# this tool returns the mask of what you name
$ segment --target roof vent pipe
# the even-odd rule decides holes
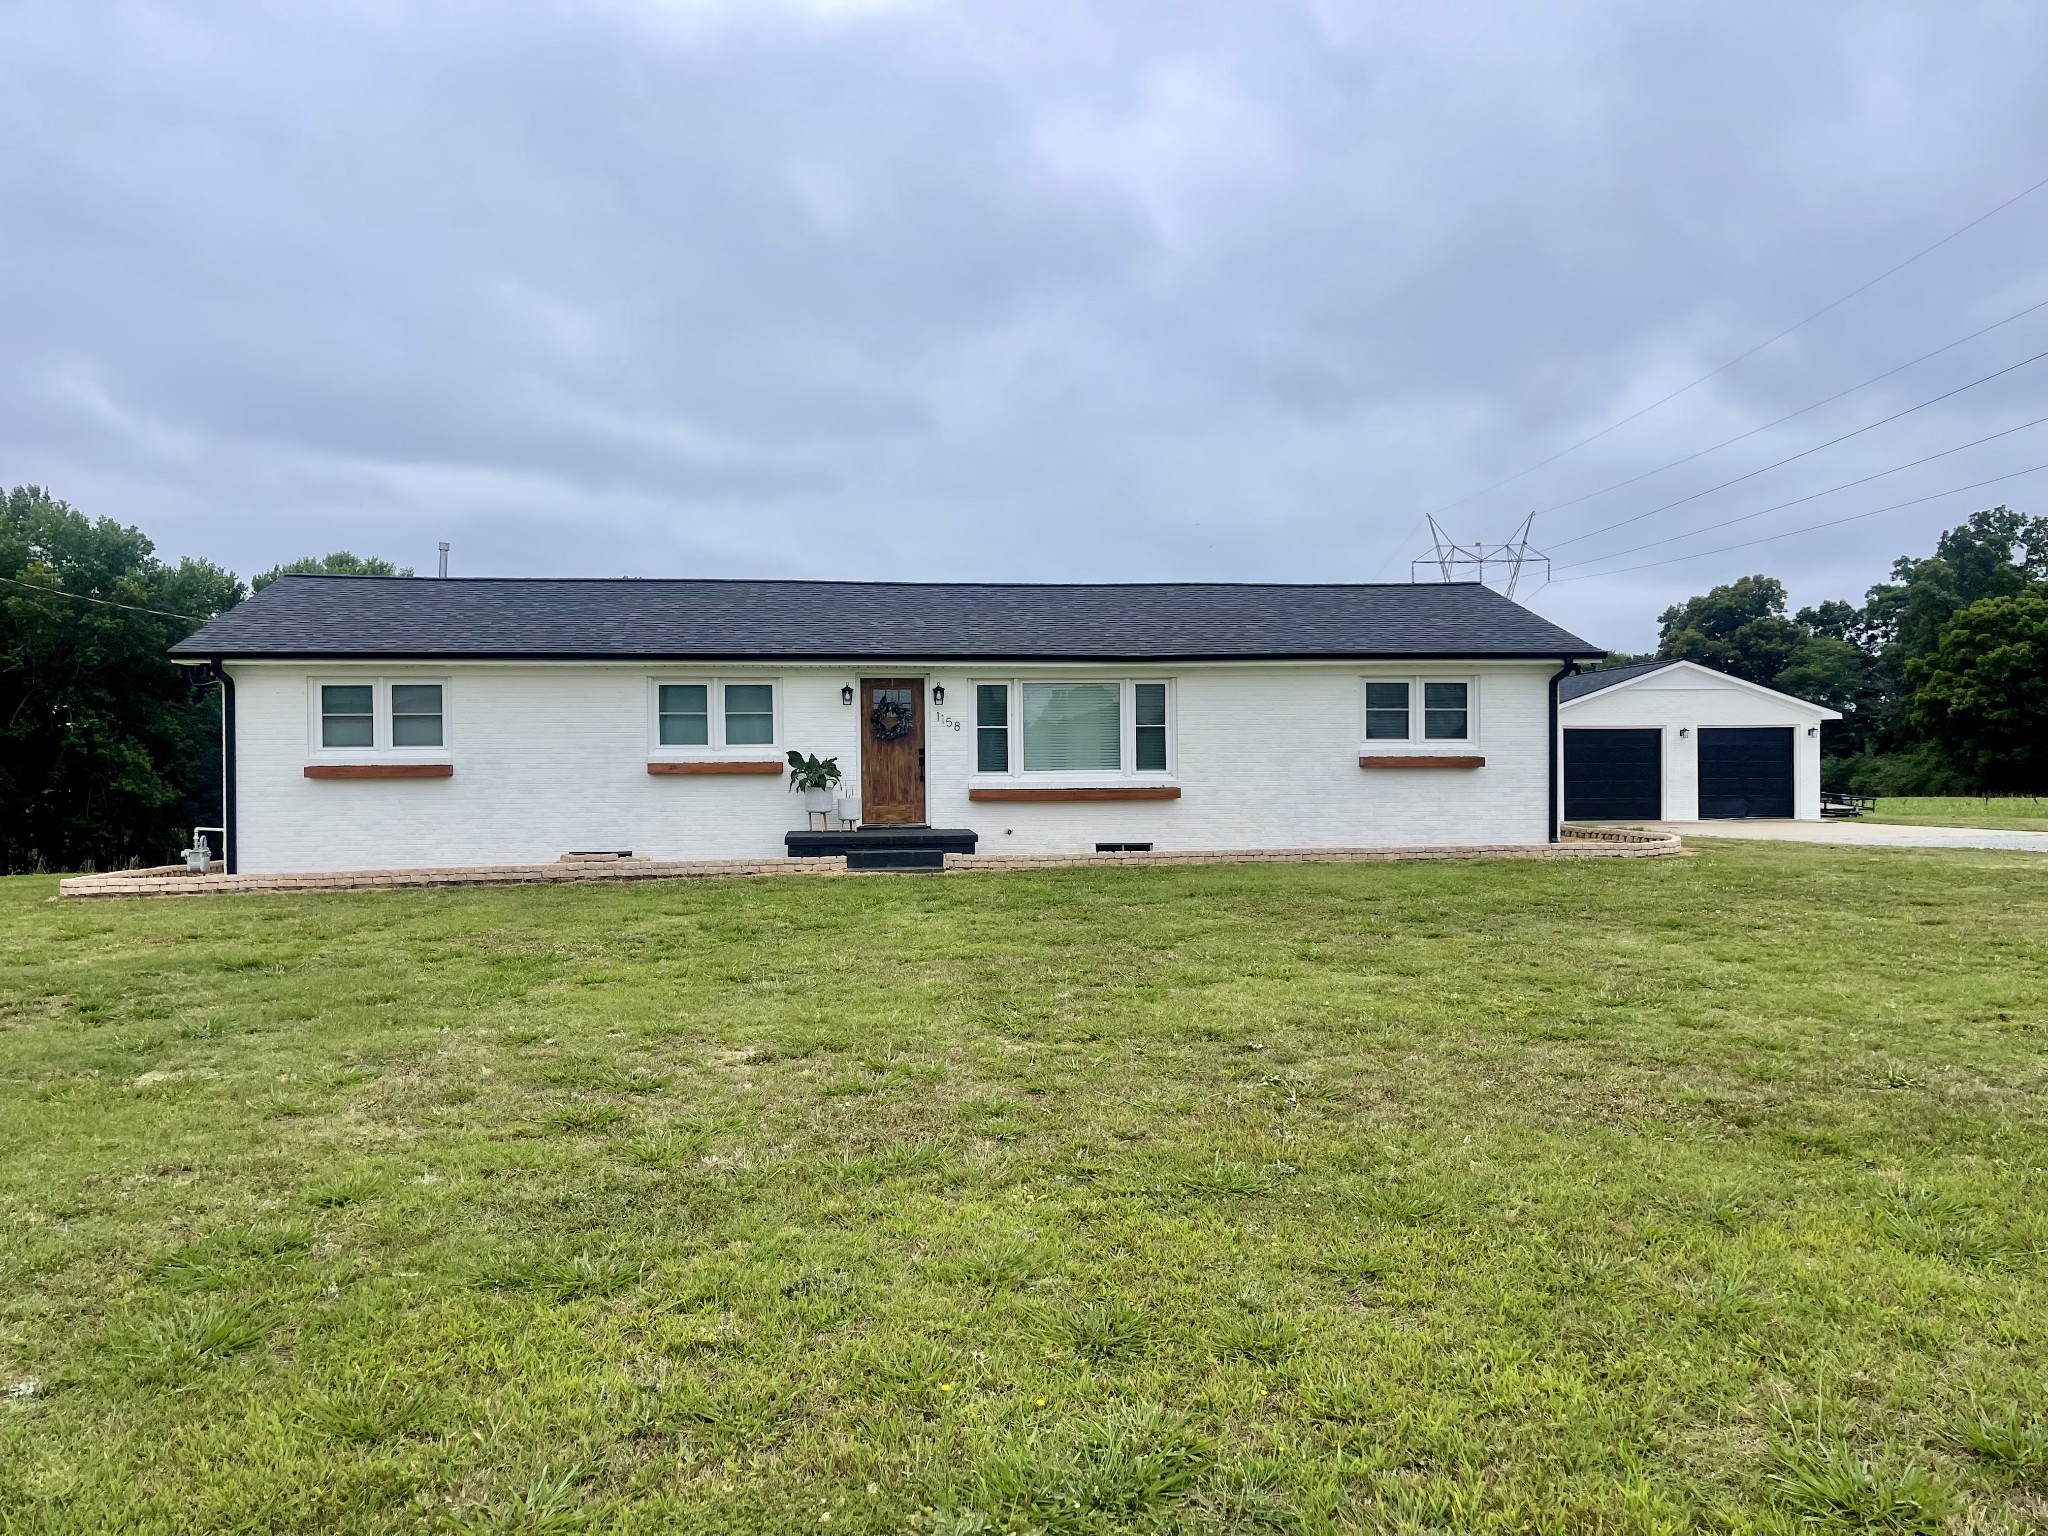
[[[448,575],[449,550],[450,546],[449,541],[440,541],[438,545],[439,562],[438,569],[439,577],[445,579]]]

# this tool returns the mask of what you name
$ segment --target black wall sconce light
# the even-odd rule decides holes
[[[1689,727],[1682,727],[1678,733],[1681,738],[1686,738],[1690,735]]]
[[[1810,737],[1817,737],[1818,733],[1818,726],[1810,726],[1807,730],[1806,734]]]
[[[942,706],[945,700],[945,689],[943,685],[934,685],[932,692],[932,699],[935,706]]]
[[[841,692],[842,705],[850,707],[854,703],[855,691],[853,685],[849,684],[842,687]]]

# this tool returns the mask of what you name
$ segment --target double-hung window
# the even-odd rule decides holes
[[[1410,684],[1406,681],[1387,681],[1374,680],[1366,682],[1366,737],[1368,741],[1408,740],[1410,736]]]
[[[446,717],[443,682],[377,678],[313,682],[313,746],[316,753],[396,752],[402,754],[424,751],[435,753],[447,746]]]
[[[1469,679],[1402,678],[1396,679],[1369,678],[1364,681],[1364,737],[1367,744],[1404,743],[1472,742],[1475,738],[1475,684]]]
[[[391,740],[395,748],[440,747],[444,745],[442,684],[434,683],[392,683],[391,688]]]
[[[670,750],[774,747],[778,738],[776,684],[771,681],[707,679],[698,681],[655,681],[653,685],[654,740],[657,750]]]
[[[728,745],[772,745],[775,739],[772,685],[763,683],[723,684],[723,703],[725,740]]]
[[[1133,685],[1135,727],[1134,731],[1135,767],[1138,773],[1165,773],[1168,766],[1166,688],[1164,683],[1140,682]]]
[[[1423,686],[1425,740],[1469,740],[1469,683],[1462,681],[1424,681]]]
[[[1010,771],[1009,685],[1005,683],[984,683],[977,685],[976,726],[977,771],[986,774],[1004,774]]]
[[[1026,680],[976,683],[976,772],[985,775],[1062,775],[1087,779],[1169,774],[1172,764],[1170,688],[1166,681],[1110,679]]]
[[[374,749],[375,743],[374,684],[325,684],[320,686],[320,744],[323,749]]]
[[[709,685],[699,684],[663,684],[658,686],[658,739],[662,746],[706,746],[710,744]]]

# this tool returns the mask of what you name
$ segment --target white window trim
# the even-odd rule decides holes
[[[1424,756],[1452,750],[1478,748],[1481,742],[1481,697],[1480,678],[1472,673],[1424,672],[1377,672],[1362,675],[1359,682],[1357,726],[1361,755],[1407,755]],[[1430,738],[1425,735],[1425,683],[1463,682],[1467,689],[1467,734],[1460,738]],[[1409,686],[1409,735],[1405,738],[1368,737],[1367,732],[1367,683],[1402,682]]]
[[[784,761],[784,680],[771,676],[679,674],[649,677],[646,695],[646,726],[649,761]],[[678,685],[699,685],[707,688],[707,744],[699,746],[663,744],[660,739],[660,688]],[[725,744],[726,720],[724,689],[729,684],[770,686],[773,739],[768,743]]]
[[[442,764],[451,762],[455,735],[453,691],[446,675],[405,673],[371,675],[322,672],[308,677],[308,761],[312,763],[352,763]],[[393,684],[437,684],[441,689],[442,744],[431,747],[398,747],[393,745],[391,690]],[[326,686],[366,686],[372,687],[373,745],[366,747],[327,747],[322,740],[322,688]]]
[[[1007,773],[971,772],[970,787],[1094,788],[1130,785],[1171,785],[1177,782],[1178,756],[1177,689],[1173,677],[1147,674],[1064,673],[1054,676],[975,676],[968,681],[971,709],[978,711],[978,686],[997,683],[1007,688],[1007,722],[1010,767]],[[1119,686],[1119,767],[1115,769],[1076,770],[1026,770],[1023,766],[1023,688],[1027,683],[1109,682]],[[1160,684],[1165,686],[1167,765],[1166,770],[1136,770],[1136,736],[1135,687],[1139,684]]]

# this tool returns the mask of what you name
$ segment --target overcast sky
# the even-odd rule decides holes
[[[1504,487],[1482,489],[1659,400],[2048,176],[2048,5],[2004,4],[1379,0],[945,3],[934,0],[0,1],[0,483],[28,482],[242,572],[343,545],[429,569],[445,537],[457,572],[1019,579],[1405,580],[1427,510],[1465,539],[1499,540],[1530,509],[1564,576],[1623,568],[1875,509],[2048,463],[2047,424],[1713,532],[1654,545],[2048,415],[2048,359],[1682,506],[1653,510],[2048,350],[2048,307],[1688,465],[1558,508],[1847,388],[2048,298],[2048,189],[2029,196],[1699,387]],[[1545,588],[1533,605],[1604,645],[1646,648],[1664,604],[1753,569],[1783,575],[1798,602],[1852,596],[1978,505],[2048,511],[2046,472],[1879,513],[1833,531]]]

